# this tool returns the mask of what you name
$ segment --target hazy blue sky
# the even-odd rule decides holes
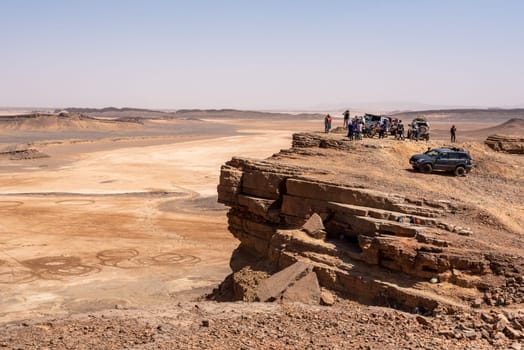
[[[329,1],[287,0],[190,1],[128,0],[0,0],[0,106],[125,106],[171,108],[206,108],[305,109],[315,107],[349,106],[375,102],[413,102],[437,105],[524,106],[524,1],[494,0]]]

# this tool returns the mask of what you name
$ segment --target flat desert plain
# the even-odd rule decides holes
[[[239,244],[228,231],[225,207],[216,203],[216,190],[221,164],[235,156],[263,158],[290,146],[291,134],[298,130],[317,130],[321,128],[322,121],[222,120],[150,120],[124,131],[113,129],[84,129],[69,125],[65,127],[47,122],[42,125],[4,127],[0,132],[0,147],[4,150],[30,147],[49,157],[13,160],[7,155],[0,160],[0,322],[94,311],[109,308],[170,303],[194,298],[213,288],[230,272],[229,261],[232,250]]]

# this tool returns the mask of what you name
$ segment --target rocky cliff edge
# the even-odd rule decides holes
[[[234,158],[222,166],[217,200],[230,207],[228,214],[229,230],[241,243],[231,259],[232,274],[228,279],[232,300],[275,300],[290,297],[287,291],[312,270],[322,293],[317,297],[306,290],[298,300],[315,302],[326,299],[324,292],[370,304],[387,306],[424,314],[446,313],[472,308],[519,308],[523,303],[524,287],[522,276],[523,256],[506,250],[488,241],[489,234],[496,240],[497,231],[505,239],[515,233],[503,226],[493,225],[498,219],[485,213],[482,208],[453,198],[446,198],[446,193],[437,196],[418,188],[410,188],[407,194],[395,190],[394,179],[404,174],[390,174],[392,181],[376,185],[377,178],[362,179],[360,170],[367,166],[365,161],[351,162],[364,154],[372,160],[388,152],[400,152],[398,143],[349,142],[337,136],[318,134],[294,134],[292,149],[284,150],[265,160]],[[288,278],[284,284],[278,281],[268,287],[266,280],[276,272],[288,269],[298,262],[305,265],[301,273]],[[432,175],[439,181],[455,181],[448,175]],[[427,176],[402,169],[408,177]],[[477,226],[471,217],[484,218]],[[308,288],[315,288],[315,282],[310,282]]]

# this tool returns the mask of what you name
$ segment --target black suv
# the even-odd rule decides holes
[[[457,176],[463,176],[472,169],[472,160],[468,152],[460,148],[436,148],[434,149],[430,149],[423,154],[419,154],[413,155],[410,159],[410,163],[415,170],[426,173],[430,173],[434,170],[452,171]]]

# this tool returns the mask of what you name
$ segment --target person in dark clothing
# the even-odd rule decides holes
[[[349,124],[348,122],[348,135],[347,135],[349,139],[349,140],[353,140],[354,136],[354,124],[350,122]]]
[[[385,135],[387,127],[385,120],[380,126],[379,131],[379,138],[382,139],[386,136]]]
[[[456,129],[455,125],[452,125],[451,129],[450,130],[451,141],[452,143],[456,142]]]
[[[362,134],[364,122],[362,121],[362,117],[361,117],[357,119],[356,120],[356,124],[354,127],[355,139],[358,140],[362,140]]]
[[[400,140],[404,140],[404,126],[402,122],[402,120],[401,119],[398,123],[396,133],[396,139]]]
[[[348,127],[349,120],[350,118],[350,114],[349,110],[346,110],[343,114],[344,119],[343,120],[343,127],[346,128]]]

